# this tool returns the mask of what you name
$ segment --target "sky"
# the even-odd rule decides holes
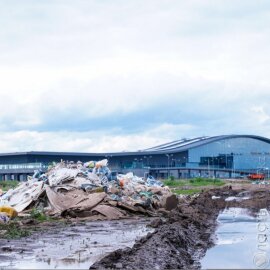
[[[111,152],[143,149],[176,139],[227,134],[251,134],[270,137],[270,1],[266,0],[187,0],[43,0],[0,0],[0,152],[31,151],[43,151]]]

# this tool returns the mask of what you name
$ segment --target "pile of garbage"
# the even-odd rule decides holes
[[[128,216],[132,213],[139,213],[151,215],[155,214],[156,210],[163,208],[170,210],[176,207],[178,201],[176,196],[172,194],[168,187],[164,187],[163,183],[150,176],[146,179],[136,176],[132,173],[122,174],[113,177],[108,165],[108,160],[106,159],[97,162],[93,161],[84,163],[80,162],[61,162],[49,167],[47,172],[43,174],[39,171],[35,171],[34,175],[25,182],[20,183],[18,187],[0,195],[0,212],[7,214],[6,218],[0,215],[0,221],[7,222],[7,219],[15,216],[19,213],[29,211],[34,208],[40,209],[49,215],[56,216],[85,217],[94,216],[98,219],[106,218],[109,219],[116,219]]]

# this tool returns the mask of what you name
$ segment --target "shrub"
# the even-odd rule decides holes
[[[39,221],[44,221],[48,220],[48,217],[40,210],[36,208],[33,208],[30,213],[31,217],[34,219],[35,219]]]
[[[7,238],[10,239],[14,239],[18,238],[25,237],[29,236],[31,233],[31,231],[23,229],[17,222],[11,221],[13,222],[11,222],[7,224],[0,224],[0,230],[4,230],[7,232],[3,235]]]
[[[12,188],[15,188],[19,183],[18,181],[14,180],[10,180],[6,181],[0,181],[0,188],[4,190],[8,190]]]

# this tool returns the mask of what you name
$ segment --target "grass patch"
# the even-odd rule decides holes
[[[190,183],[190,185],[195,186],[206,186],[208,185],[221,186],[225,185],[225,182],[219,179],[200,178],[194,178],[189,181]]]
[[[1,190],[6,191],[12,188],[14,189],[14,188],[18,186],[19,182],[20,181],[13,180],[9,180],[7,181],[0,181],[0,189],[3,189]]]
[[[33,208],[30,213],[31,218],[32,218],[40,222],[48,221],[52,221],[55,220],[50,217],[46,215],[40,210],[36,208]]]
[[[192,178],[194,179],[186,180],[164,180],[163,183],[168,186],[171,187],[191,186],[197,187],[204,186],[212,185],[215,186],[221,186],[225,185],[225,182],[219,179],[201,178]]]
[[[201,192],[201,190],[197,189],[180,189],[172,191],[176,194],[181,195],[193,195]]]
[[[10,222],[7,224],[0,224],[0,230],[6,231],[4,235],[3,235],[4,237],[10,239],[14,239],[28,236],[32,233],[28,230],[22,229],[18,223],[16,222]]]
[[[171,187],[174,187],[183,186],[187,184],[187,181],[185,180],[168,180],[170,179],[166,180],[163,181],[164,185]]]

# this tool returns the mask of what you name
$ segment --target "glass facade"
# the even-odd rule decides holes
[[[0,164],[0,170],[10,170],[27,169],[39,169],[44,170],[48,168],[48,166],[42,163],[25,163],[21,164]]]
[[[224,139],[191,149],[189,150],[188,165],[190,167],[204,167],[208,166],[212,168],[225,168],[237,170],[268,170],[270,167],[270,144],[263,141],[251,138],[246,138],[238,138]]]
[[[45,172],[48,165],[54,161],[58,162],[62,159],[66,161],[71,160],[75,162],[79,160],[83,162],[91,160],[100,160],[106,158],[109,160],[109,166],[112,171],[122,172],[133,171],[147,171],[158,177],[166,177],[173,174],[178,178],[189,176],[192,177],[198,176],[209,177],[229,177],[237,175],[246,175],[251,172],[260,172],[265,173],[270,177],[270,143],[265,140],[260,140],[261,137],[251,136],[242,136],[221,136],[205,138],[169,143],[166,147],[162,146],[158,147],[157,150],[107,154],[102,154],[54,153],[38,152],[38,154],[33,153],[3,154],[0,158],[0,180],[13,177],[20,178],[22,173],[24,179],[38,168]]]

